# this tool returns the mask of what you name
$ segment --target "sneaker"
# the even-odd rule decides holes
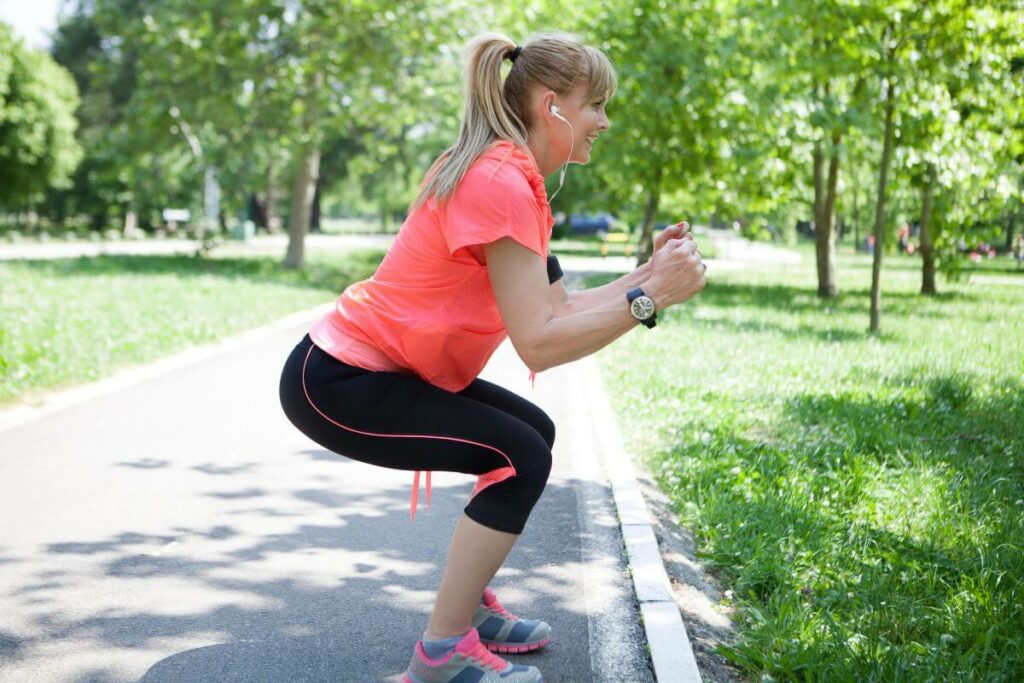
[[[471,625],[477,629],[482,644],[492,652],[517,654],[534,651],[552,642],[551,628],[545,621],[520,619],[506,610],[498,600],[495,594],[490,588],[486,588],[482,601],[477,609]]]
[[[447,683],[469,681],[476,683],[542,683],[542,677],[537,667],[514,665],[491,653],[481,644],[477,630],[472,627],[462,638],[453,651],[435,660],[429,658],[423,648],[422,641],[418,641],[409,667],[401,679],[401,683]]]

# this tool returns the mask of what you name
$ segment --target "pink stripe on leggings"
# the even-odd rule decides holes
[[[383,434],[359,430],[342,424],[332,419],[319,409],[310,397],[306,384],[305,377],[308,360],[315,345],[311,344],[304,361],[302,375],[303,391],[311,407],[326,420],[336,426],[351,432],[364,435],[388,438],[421,438],[451,441],[469,444],[492,450],[498,453],[507,460],[510,466],[503,468],[498,468],[481,475],[476,486],[473,491],[471,498],[489,486],[516,475],[514,467],[509,457],[502,451],[496,447],[466,439],[455,437],[415,434]],[[410,515],[413,522],[415,521],[415,514],[418,501],[419,481],[420,470],[416,470],[414,474],[414,486],[411,498],[410,509]],[[427,507],[430,508],[431,488],[430,471],[426,471],[426,485]]]

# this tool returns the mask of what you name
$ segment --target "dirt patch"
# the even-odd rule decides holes
[[[721,656],[712,651],[719,644],[734,644],[736,636],[731,619],[732,610],[721,604],[723,592],[716,580],[699,566],[695,553],[695,544],[689,531],[679,526],[668,499],[649,475],[640,467],[636,467],[637,480],[649,510],[663,560],[672,585],[675,600],[693,646],[694,654],[703,679],[708,683],[739,683],[744,680],[742,673]]]

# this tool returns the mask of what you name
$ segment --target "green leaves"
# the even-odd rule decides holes
[[[66,186],[81,157],[81,149],[73,137],[76,126],[74,111],[78,104],[78,92],[71,75],[44,52],[28,49],[16,38],[8,25],[0,22],[0,205],[10,209],[20,209],[29,201],[38,198],[49,187]]]

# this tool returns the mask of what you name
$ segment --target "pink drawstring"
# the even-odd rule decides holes
[[[410,510],[411,521],[415,522],[415,516],[418,505],[420,470],[414,471],[413,488],[411,497]],[[429,510],[431,503],[431,471],[426,471],[426,495],[427,507]]]
[[[515,469],[510,466],[493,470],[478,476],[476,484],[471,493],[471,499],[481,491],[495,484],[517,475]],[[412,522],[415,522],[415,516],[418,504],[420,470],[415,470],[414,474],[413,487],[410,505],[410,515]],[[426,477],[426,497],[428,510],[431,503],[431,471],[425,471]]]

